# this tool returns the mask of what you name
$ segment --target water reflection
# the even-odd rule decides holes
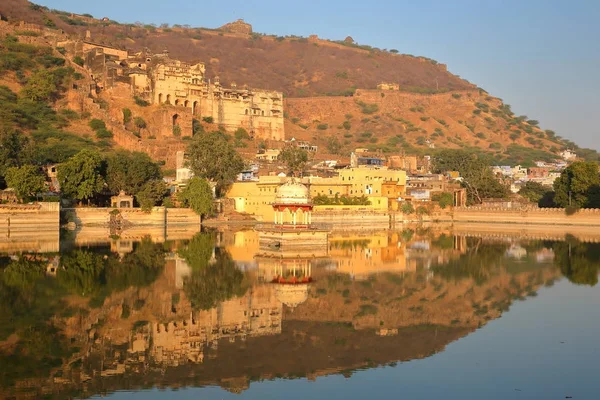
[[[573,283],[596,285],[600,263],[600,244],[570,236],[563,240],[516,239],[510,236],[466,235],[420,227],[401,231],[361,232],[332,232],[324,246],[305,246],[297,241],[283,249],[269,245],[256,230],[202,232],[175,240],[154,242],[149,237],[96,239],[82,243],[73,238],[48,252],[32,252],[29,243],[21,251],[13,246],[0,259],[0,397],[45,395],[85,397],[107,391],[155,386],[218,385],[235,392],[246,389],[252,381],[282,377],[314,377],[335,373],[351,376],[353,370],[429,356],[507,311],[514,300],[534,296],[541,285],[550,285],[563,274]]]

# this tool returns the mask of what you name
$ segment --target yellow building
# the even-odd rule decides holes
[[[321,195],[329,197],[342,196],[356,197],[365,196],[369,199],[371,205],[359,207],[374,210],[388,210],[393,202],[389,199],[404,196],[406,185],[406,171],[394,170],[383,167],[364,167],[341,169],[337,177],[325,178],[312,176],[303,178],[301,182],[309,188],[311,198]],[[230,189],[227,197],[235,200],[235,211],[254,215],[261,221],[269,222],[274,220],[274,212],[272,207],[278,188],[288,179],[284,177],[261,176],[257,182],[235,182]],[[316,210],[323,209],[320,205]]]

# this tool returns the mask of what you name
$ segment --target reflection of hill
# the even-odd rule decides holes
[[[44,375],[35,379],[26,375],[12,383],[0,383],[9,389],[0,389],[0,397],[13,397],[17,386],[23,390],[22,396],[45,393],[61,397],[82,392],[83,397],[99,393],[156,386],[219,385],[234,392],[242,391],[253,381],[278,377],[313,377],[426,357],[444,350],[446,345],[501,315],[515,299],[534,294],[541,285],[551,283],[561,272],[551,264],[553,253],[539,243],[521,243],[526,255],[518,260],[507,256],[511,243],[447,236],[430,239],[422,232],[408,240],[392,235],[374,236],[367,241],[362,237],[342,237],[329,247],[331,260],[322,266],[305,259],[244,258],[255,261],[255,267],[244,271],[244,283],[250,287],[236,297],[217,302],[214,308],[194,311],[185,289],[188,279],[207,265],[215,266],[226,253],[223,249],[214,250],[213,236],[199,235],[185,246],[176,243],[167,253],[160,276],[139,280],[139,284],[126,288],[116,287],[91,308],[88,298],[72,295],[65,299],[68,311],[56,312],[54,323],[66,337],[49,336],[45,339],[65,342],[75,354],[65,356]],[[135,247],[136,253],[119,257],[121,263],[153,266],[157,247],[149,242]],[[337,257],[356,260],[356,265],[366,256],[380,260],[359,274],[344,269]],[[301,281],[304,276],[312,278],[284,297],[275,277],[290,279],[290,275]],[[434,260],[408,269],[405,262],[417,257]]]

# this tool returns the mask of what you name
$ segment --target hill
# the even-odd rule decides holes
[[[313,36],[309,38],[272,36],[253,33],[250,25],[239,20],[218,29],[123,24],[113,21],[48,9],[23,0],[4,0],[0,6],[0,15],[9,22],[20,41],[51,47],[53,57],[64,58],[64,63],[76,69],[84,86],[92,78],[69,57],[57,53],[56,42],[46,41],[18,27],[19,20],[55,29],[70,40],[87,38],[96,43],[115,46],[133,53],[145,51],[156,54],[168,51],[170,58],[206,63],[206,77],[218,77],[225,86],[235,82],[239,85],[282,91],[285,96],[285,137],[308,141],[320,148],[317,157],[346,156],[357,147],[388,153],[430,154],[439,148],[463,148],[490,154],[495,162],[510,164],[530,164],[536,160],[552,161],[562,149],[573,148],[581,158],[598,161],[598,152],[580,147],[548,130],[540,130],[538,121],[514,114],[509,105],[465,80],[448,72],[446,66],[428,58],[397,54],[396,50],[387,51],[355,43],[350,37],[338,42],[323,40]],[[114,135],[112,143],[133,150],[144,151],[174,167],[173,149],[184,149],[186,143],[178,138],[151,140],[153,127],[152,117],[158,106],[139,107],[125,89],[102,91],[97,101],[105,111],[67,121],[66,128],[87,140],[93,134],[87,123],[90,118],[103,119]],[[148,122],[148,135],[138,138],[134,129],[123,130],[121,112],[125,107]],[[25,77],[9,71],[0,82],[17,93],[26,81]],[[73,88],[67,84],[64,95],[52,105],[55,110],[72,108]],[[250,159],[262,142],[238,140],[235,145]],[[381,90],[376,87],[383,82],[392,83],[394,90]],[[218,128],[203,123],[205,130]],[[107,147],[107,140],[99,144]]]

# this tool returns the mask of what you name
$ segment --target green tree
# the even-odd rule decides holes
[[[444,209],[449,206],[453,206],[454,204],[454,197],[452,193],[446,192],[444,192],[440,194],[438,201],[440,208]]]
[[[586,162],[579,161],[574,162],[562,171],[560,176],[554,183],[554,193],[555,191],[554,201],[558,206],[565,207],[571,205],[579,207],[599,207],[600,205],[595,194],[600,186],[600,176],[598,170],[598,164],[594,162]]]
[[[86,149],[81,151],[66,162],[58,166],[58,178],[61,188],[62,193],[72,198],[79,200],[89,200],[101,191],[104,185],[104,179],[103,177],[105,168],[104,161],[98,152]]]
[[[226,188],[235,180],[237,176],[244,168],[244,163],[241,157],[227,140],[218,132],[212,132],[208,134],[195,136],[187,151],[189,158],[189,166],[196,176],[200,178],[204,178],[216,183],[216,192],[219,197],[225,194]]]
[[[138,128],[138,134],[141,134],[141,130],[146,128],[147,127],[147,123],[146,122],[143,118],[139,117],[135,117],[134,122],[135,127]]]
[[[302,175],[306,169],[308,162],[308,155],[307,151],[298,147],[294,145],[290,145],[283,149],[279,155],[279,160],[287,165],[289,173],[295,176],[302,176]]]
[[[532,202],[538,204],[546,194],[548,192],[552,192],[549,188],[537,182],[529,181],[524,184],[519,191],[520,195]]]
[[[187,185],[178,196],[178,198],[184,206],[192,208],[192,210],[202,217],[210,214],[213,208],[213,194],[209,183],[205,178],[193,177],[188,181]]]
[[[123,122],[124,124],[128,124],[132,119],[132,113],[130,109],[128,108],[124,108],[122,109],[123,117]]]
[[[4,177],[8,168],[20,166],[25,153],[25,149],[29,142],[26,137],[10,127],[0,125],[0,177]]]
[[[446,149],[438,152],[433,159],[433,170],[437,173],[444,173],[450,171],[458,171],[462,179],[462,184],[467,190],[468,204],[480,204],[484,198],[505,198],[508,194],[508,187],[502,184],[495,178],[489,165],[480,157],[473,153],[464,150]]]
[[[342,147],[342,146],[339,140],[335,137],[329,137],[327,143],[327,147],[328,151],[332,154],[339,154]]]
[[[136,200],[140,206],[144,211],[149,211],[155,206],[160,205],[167,194],[168,190],[165,183],[161,180],[151,180],[146,182],[141,189],[135,196]]]
[[[39,193],[45,191],[45,176],[43,175],[38,167],[30,165],[26,165],[21,167],[13,167],[8,169],[6,173],[6,182],[8,186],[14,189],[18,198],[22,201],[26,201],[35,196]]]
[[[106,179],[109,190],[114,193],[118,193],[122,190],[133,195],[137,195],[138,193],[147,182],[162,179],[162,176],[159,165],[152,160],[146,153],[138,152],[131,152],[122,150],[116,152],[109,156],[107,160]]]
[[[50,70],[38,70],[31,75],[21,92],[22,96],[32,101],[39,102],[54,100],[58,92],[58,88],[55,75]]]
[[[401,210],[403,214],[405,214],[409,215],[415,212],[415,209],[411,202],[404,202],[401,207]]]

